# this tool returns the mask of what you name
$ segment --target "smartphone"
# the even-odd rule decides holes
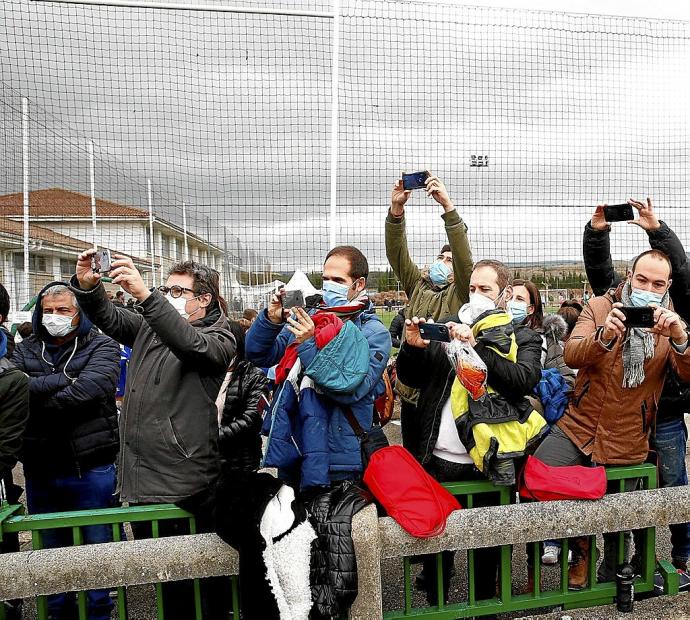
[[[626,204],[612,205],[604,206],[604,214],[606,222],[621,222],[634,220],[634,215],[633,208],[630,204],[624,203]]]
[[[106,274],[112,270],[112,262],[110,250],[104,249],[106,250],[100,250],[91,256],[91,268],[94,273],[99,273],[102,275]]]
[[[632,327],[649,328],[655,326],[654,315],[654,308],[650,306],[637,307],[633,306],[626,306],[619,308],[626,318],[625,323],[626,327]]]
[[[305,303],[303,292],[300,290],[285,290],[283,295],[281,297],[282,303],[284,308],[304,307]]]
[[[419,325],[420,336],[425,340],[444,342],[450,342],[450,333],[448,327],[442,323],[423,323]]]
[[[421,172],[416,172],[402,175],[403,189],[406,190],[422,189],[426,187],[425,183],[429,176],[429,172],[423,171]]]

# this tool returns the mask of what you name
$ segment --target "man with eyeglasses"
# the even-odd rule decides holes
[[[95,250],[91,249],[79,254],[75,276],[71,280],[71,286],[83,310],[98,327],[117,341],[132,348],[120,421],[121,444],[118,477],[118,488],[121,500],[133,503],[178,502],[207,489],[219,474],[218,431],[216,399],[225,374],[235,354],[235,340],[230,330],[224,301],[220,295],[218,271],[192,261],[179,262],[170,269],[165,285],[151,291],[129,257],[115,254],[109,278],[137,300],[134,313],[109,303],[99,274],[92,270],[91,257]],[[163,583],[165,618],[194,618],[190,582]],[[180,522],[160,522],[160,535],[187,534]],[[151,533],[138,526],[134,536],[141,537]],[[214,596],[203,596],[206,607]],[[222,617],[209,610],[205,617]]]

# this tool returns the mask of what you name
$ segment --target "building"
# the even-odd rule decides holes
[[[96,203],[97,226],[94,238],[90,195],[60,188],[52,188],[29,192],[29,249],[30,293],[34,293],[52,279],[65,279],[73,273],[77,253],[94,245],[131,256],[149,286],[160,285],[172,264],[185,258],[185,235],[181,227],[158,216],[153,217],[153,252],[151,246],[149,214],[145,210],[97,198]],[[23,193],[0,196],[0,277],[11,292],[14,310],[21,308],[31,295],[23,291]],[[237,269],[236,265],[226,261],[223,249],[195,234],[187,233],[187,251],[189,259],[210,265],[222,274],[227,269]]]

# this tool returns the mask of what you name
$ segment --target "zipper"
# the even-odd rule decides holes
[[[646,434],[647,430],[647,405],[646,401],[642,401],[641,407],[642,429],[643,434]]]
[[[436,420],[439,408],[442,402],[445,406],[445,395],[450,377],[454,375],[454,372],[451,370],[449,374],[447,375],[443,390],[441,399],[438,402],[435,409],[433,418],[432,423],[432,433],[429,435],[425,449],[425,453],[421,461],[425,463],[429,454],[429,446],[435,425]]]
[[[170,353],[169,349],[163,356],[160,361],[157,370],[154,381],[154,385],[159,385],[161,377],[164,364],[166,361]]]
[[[189,458],[189,454],[179,439],[174,427],[173,423],[171,418],[168,418],[168,422],[171,432],[172,437],[174,442],[180,451],[185,457],[185,458]]]
[[[575,407],[579,406],[580,403],[589,390],[590,386],[590,381],[587,381],[583,387],[582,391],[580,393],[576,398],[574,401]]]

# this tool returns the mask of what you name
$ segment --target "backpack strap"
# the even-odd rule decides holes
[[[355,434],[361,442],[366,436],[366,434],[359,423],[354,415],[351,406],[343,406],[342,410],[348,422],[352,428]]]

